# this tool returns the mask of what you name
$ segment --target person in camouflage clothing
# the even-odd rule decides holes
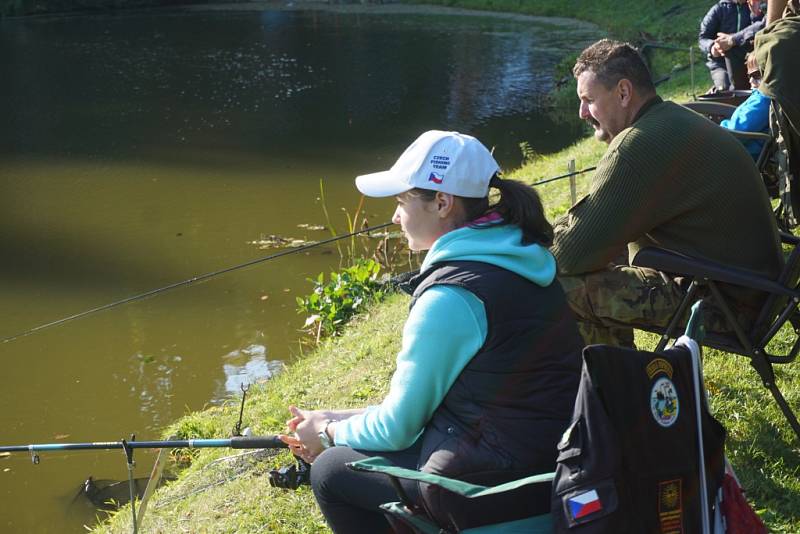
[[[640,55],[631,45],[604,39],[583,50],[574,68],[580,102],[580,116],[594,127],[595,137],[609,145],[594,174],[588,195],[574,205],[555,225],[553,252],[558,262],[559,277],[587,344],[600,343],[633,347],[633,326],[665,326],[682,298],[681,281],[667,273],[631,266],[631,260],[642,247],[655,246],[745,269],[760,275],[775,278],[783,266],[777,228],[767,194],[755,164],[741,143],[718,126],[689,110],[658,98],[649,71]],[[737,313],[744,319],[754,319],[761,301],[740,289],[730,286],[721,288],[734,301]],[[728,330],[712,309],[707,327],[712,330]],[[627,247],[627,258],[619,257]]]

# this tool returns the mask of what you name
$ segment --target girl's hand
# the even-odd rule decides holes
[[[290,404],[289,410],[293,415],[292,419],[287,420],[286,424],[290,432],[295,432],[296,428],[304,419],[301,415],[297,415],[303,412],[296,407]]]
[[[313,463],[316,457],[316,455],[311,454],[296,437],[285,435],[278,435],[279,439],[288,445],[289,448],[293,455],[302,459],[308,463]]]
[[[302,410],[293,405],[288,408],[294,417],[287,421],[287,426],[290,432],[294,431],[294,436],[283,435],[279,436],[282,441],[287,444],[292,452],[299,457],[310,463],[324,450],[318,434],[324,427],[326,418],[323,412]]]

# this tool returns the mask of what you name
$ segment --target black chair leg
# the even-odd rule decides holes
[[[769,390],[779,407],[795,433],[798,439],[800,439],[800,423],[777,386],[775,380],[774,371],[772,365],[763,354],[758,354],[751,358],[750,363],[759,375],[765,388]]]
[[[669,340],[678,338],[677,330],[681,320],[685,316],[688,309],[693,302],[693,300],[699,286],[698,282],[692,281],[688,290],[675,313],[673,314],[667,327],[661,336],[654,352],[663,352]]]

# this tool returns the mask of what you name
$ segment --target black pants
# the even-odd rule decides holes
[[[311,471],[311,483],[313,492],[323,514],[334,533],[353,533],[380,534],[391,532],[389,524],[378,507],[381,504],[400,500],[387,475],[352,471],[344,465],[348,462],[352,462],[374,456],[381,456],[387,458],[396,466],[416,469],[420,451],[419,443],[405,450],[394,452],[375,452],[357,451],[348,447],[334,447],[325,451],[314,461]],[[417,484],[409,481],[400,481],[410,500],[417,502],[419,498]]]
[[[720,65],[711,69],[711,75],[714,85],[719,90],[745,90],[750,88],[745,62],[745,57],[747,50],[744,46],[737,46],[728,51],[724,59],[724,67]]]

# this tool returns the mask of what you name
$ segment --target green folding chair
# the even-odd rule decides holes
[[[372,457],[348,464],[351,469],[359,471],[381,473],[389,477],[399,496],[399,501],[383,504],[381,508],[396,534],[440,534],[452,532],[462,532],[466,534],[512,533],[539,534],[551,534],[556,530],[574,532],[605,532],[619,534],[614,529],[617,523],[601,520],[591,525],[592,518],[583,519],[569,527],[565,527],[562,515],[565,511],[554,505],[555,513],[559,513],[558,522],[552,512],[508,522],[458,530],[436,524],[417,503],[411,501],[399,483],[399,479],[415,481],[419,483],[434,485],[468,499],[501,494],[533,484],[552,484],[558,472],[568,473],[574,466],[560,463],[556,472],[538,474],[490,487],[478,485],[437,475],[395,466],[383,457]],[[691,501],[692,505],[701,510],[711,510],[709,495],[715,495],[718,481],[715,476],[706,477],[706,466],[701,436],[705,435],[700,415],[704,402],[702,380],[698,354],[692,351],[691,362],[693,371],[692,384],[685,387],[684,393],[703,403],[694,402],[695,408],[692,412],[697,422],[695,435],[689,439],[694,440],[699,457],[696,475],[699,487],[713,488],[689,499],[699,499],[698,503]],[[701,341],[704,335],[699,301],[692,309],[692,313],[686,328],[686,335],[696,341]],[[688,528],[685,532],[702,532],[708,534],[715,530],[710,526],[710,517],[705,513],[695,528]],[[589,346],[584,351],[585,367],[588,357],[609,350],[604,346]],[[559,445],[563,456],[572,445],[567,432]],[[622,505],[608,501],[604,512],[615,512],[611,508],[623,510]],[[624,487],[634,487],[622,481],[614,480],[619,490],[624,491]],[[562,504],[563,500],[557,495],[552,499]],[[576,406],[576,418],[573,423],[577,422],[578,411]],[[636,527],[636,522],[632,522],[634,531]],[[658,353],[650,355],[661,357]],[[604,521],[606,526],[598,525]],[[590,460],[591,453],[585,460]]]
[[[408,500],[397,479],[412,480],[418,482],[435,485],[466,498],[473,498],[500,494],[532,484],[551,483],[554,477],[554,472],[535,475],[492,487],[483,486],[419,471],[395,466],[383,457],[373,457],[348,464],[353,470],[382,473],[389,476],[399,495],[401,501],[383,504],[381,507],[396,532],[409,532],[425,534],[438,534],[444,531],[416,509],[416,505]],[[492,532],[503,526],[504,532],[517,532],[529,534],[552,534],[552,518],[550,514],[543,514],[530,518],[482,527],[471,528],[460,531],[466,534],[482,534]]]

